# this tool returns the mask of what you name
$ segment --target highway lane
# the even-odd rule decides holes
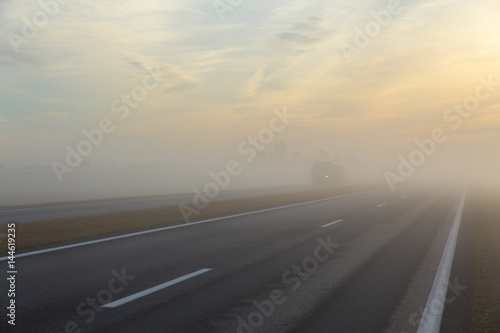
[[[192,202],[194,194],[184,194],[180,195],[173,195],[154,197],[122,199],[109,200],[105,201],[64,204],[52,204],[42,207],[37,206],[33,207],[9,209],[0,210],[0,225],[5,225],[14,221],[17,223],[42,221],[48,220],[86,216],[122,212],[126,212],[173,206],[177,206],[183,203],[188,204]],[[217,201],[233,199],[242,199],[258,197],[268,195],[276,195],[310,190],[315,189],[309,185],[296,186],[289,186],[226,191],[222,191],[213,201]]]
[[[425,306],[460,199],[457,191],[427,191],[402,194],[381,190],[361,193],[329,200],[211,222],[31,256],[18,259],[17,331],[28,332],[204,332],[384,332],[417,332],[418,309]],[[459,306],[467,297],[460,296],[454,305]],[[6,307],[5,298],[2,294],[2,309]],[[7,281],[2,281],[0,285],[5,291]]]

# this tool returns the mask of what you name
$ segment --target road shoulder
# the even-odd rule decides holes
[[[476,255],[476,285],[474,305],[474,320],[475,328],[474,332],[483,333],[500,333],[500,220],[500,190],[496,190],[480,188],[481,189],[475,189],[470,208],[470,218],[474,225],[474,235]]]

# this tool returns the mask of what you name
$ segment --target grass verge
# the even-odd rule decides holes
[[[477,279],[475,293],[474,316],[475,332],[480,333],[500,333],[500,220],[500,190],[482,190],[476,191],[471,199],[474,200],[472,215],[474,223],[474,234],[477,266],[476,269]]]

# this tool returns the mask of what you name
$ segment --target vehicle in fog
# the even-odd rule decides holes
[[[340,184],[344,183],[345,179],[345,175],[343,166],[339,165],[335,165],[331,162],[315,162],[311,169],[311,180],[313,185],[331,185]]]

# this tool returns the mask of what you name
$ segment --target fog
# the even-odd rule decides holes
[[[311,182],[311,166],[318,161],[330,161],[345,168],[345,186],[359,184],[375,184],[395,191],[405,189],[409,186],[440,186],[486,184],[492,186],[500,186],[500,166],[498,152],[484,147],[473,152],[448,149],[442,147],[420,165],[413,165],[409,155],[415,152],[415,148],[395,155],[393,159],[374,159],[373,151],[365,157],[330,153],[325,150],[306,156],[296,153],[263,152],[250,162],[240,156],[217,164],[172,163],[162,164],[131,164],[120,166],[93,166],[89,163],[74,169],[72,173],[65,175],[61,183],[51,166],[35,166],[18,169],[5,169],[0,171],[0,181],[2,185],[0,195],[2,206],[11,206],[144,196],[178,194],[194,194],[201,192],[217,193],[219,191],[286,186],[298,186],[302,189],[317,189],[325,186],[314,186]],[[232,163],[233,173],[228,171],[228,163]],[[216,187],[206,188],[207,184],[217,185]],[[416,152],[415,156],[424,156]]]
[[[60,8],[42,28],[30,19],[45,10],[35,0],[18,6],[13,0],[0,3],[0,33],[7,38],[0,40],[0,207],[47,203],[201,192],[219,176],[218,191],[281,186],[311,187],[311,168],[314,162],[329,161],[345,168],[345,184],[376,184],[394,191],[411,186],[441,186],[483,183],[498,187],[500,180],[500,56],[498,2],[483,0],[458,6],[450,2],[385,2],[305,1],[243,2],[224,12],[205,1],[143,1],[140,6],[127,0],[117,8],[110,2],[75,2]]]
[[[0,179],[2,186],[0,197],[3,206],[64,202],[157,195],[182,194],[190,193],[195,194],[197,190],[204,192],[206,184],[218,183],[214,180],[220,179],[218,187],[220,191],[298,185],[312,188],[310,170],[314,160],[325,160],[323,155],[321,158],[293,156],[278,156],[270,154],[267,156],[261,156],[251,163],[241,160],[227,160],[239,163],[234,175],[227,172],[227,163],[209,166],[198,164],[173,164],[128,165],[116,167],[92,167],[88,165],[68,174],[61,183],[50,166],[35,166],[30,168],[7,170],[0,170]],[[348,166],[347,175],[347,184],[359,184],[373,182],[377,179],[362,169],[366,169],[360,161],[347,161],[343,165]]]

